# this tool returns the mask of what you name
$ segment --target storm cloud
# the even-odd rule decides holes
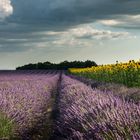
[[[40,25],[44,24],[47,26],[54,26],[53,30],[57,28],[56,27],[61,25],[64,29],[66,25],[67,26],[72,26],[84,23],[87,23],[102,19],[118,18],[123,16],[124,15],[135,15],[140,14],[140,1],[138,0],[85,0],[52,0],[23,0],[11,0],[12,8],[13,6],[14,11],[12,15],[9,20],[13,22],[20,23],[30,24],[34,23],[36,25]],[[59,26],[57,29],[60,28]]]
[[[125,30],[125,28],[140,29],[140,0],[0,0],[0,53],[7,52],[19,52],[28,51],[34,49],[38,47],[46,48],[48,52],[51,50],[55,50],[55,47],[60,46],[64,47],[71,46],[85,46],[91,44],[92,45],[95,40],[108,40],[115,39],[126,38],[131,36],[131,31],[129,34],[129,30]],[[95,27],[89,26],[92,24],[97,24],[99,23],[110,27],[117,28],[114,32],[109,29],[99,29]],[[123,31],[118,29],[122,29],[123,27]],[[54,49],[51,48],[54,47]]]
[[[1,31],[7,32],[7,30],[10,32],[30,32],[39,31],[50,30],[54,31],[67,30],[67,29],[80,24],[84,24],[88,23],[95,22],[98,20],[119,19],[123,18],[126,15],[136,15],[140,14],[140,1],[138,0],[104,0],[52,0],[10,0],[2,0],[0,3],[0,19],[4,19],[6,18],[4,25],[0,25],[0,31],[3,32]]]

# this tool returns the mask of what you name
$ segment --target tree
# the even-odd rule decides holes
[[[35,69],[40,70],[40,69],[55,70],[66,70],[70,68],[82,68],[96,66],[98,65],[93,61],[88,60],[84,62],[82,61],[71,61],[73,62],[64,61],[60,63],[57,64],[49,62],[48,61],[43,63],[39,62],[36,64],[30,64],[32,63],[23,66],[15,68],[18,70],[37,70]]]

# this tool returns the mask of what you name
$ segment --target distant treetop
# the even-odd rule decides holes
[[[70,68],[84,68],[88,67],[97,66],[97,64],[93,61],[88,60],[86,61],[71,61],[73,62],[64,61],[57,64],[55,63],[47,62],[49,61],[42,63],[41,62],[34,64],[30,64],[32,63],[23,66],[17,67],[16,70],[42,70],[40,69],[45,70],[66,70]]]

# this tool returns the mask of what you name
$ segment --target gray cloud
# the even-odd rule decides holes
[[[113,32],[109,30],[98,30],[94,28],[91,26],[85,26],[84,28],[84,26],[79,28],[73,29],[71,30],[71,34],[77,38],[82,39],[97,39],[99,40],[108,39],[106,40],[111,39],[120,39],[129,38],[131,35],[127,32]]]
[[[140,1],[138,0],[122,0],[85,0],[52,0],[27,0],[29,1],[23,0],[11,0],[11,4],[13,8],[13,14],[7,18],[7,22],[10,22],[17,25],[11,28],[11,30],[17,32],[29,32],[45,30],[53,30],[57,31],[58,30],[65,30],[70,27],[84,23],[88,23],[93,22],[99,20],[105,19],[120,18],[124,15],[133,15],[140,14]]]
[[[11,33],[7,34],[4,35],[8,37],[6,38],[4,38],[2,34],[2,36],[0,36],[0,42],[1,46],[0,48],[0,52],[17,52],[30,50],[35,49],[39,49],[41,48],[50,50],[51,47],[56,48],[57,46],[60,47],[61,45],[62,49],[65,45],[68,49],[68,47],[75,47],[92,46],[94,41],[97,40],[104,40],[121,39],[130,38],[131,36],[132,35],[127,32],[113,32],[109,30],[98,30],[95,28],[89,25],[80,25],[76,27],[75,28],[64,31],[59,32],[49,31],[39,32],[33,33],[35,32],[30,33],[18,34],[20,33],[10,34]]]
[[[11,4],[9,3],[12,10],[6,13],[3,9],[2,18],[7,18],[3,21],[0,21],[0,45],[1,43],[0,52],[6,51],[10,52],[11,51],[25,51],[29,49],[34,48],[35,43],[42,43],[46,44],[46,42],[56,42],[58,43],[57,39],[57,35],[49,35],[41,33],[44,31],[52,31],[57,32],[66,31],[72,28],[76,28],[76,26],[80,24],[84,24],[98,21],[99,20],[104,20],[111,19],[120,20],[126,15],[131,15],[131,16],[140,14],[140,0],[11,0]],[[106,32],[105,35],[102,35],[104,39],[104,37],[110,34],[111,38],[118,38],[118,36],[123,36],[123,34],[115,33],[117,34],[111,34]],[[83,35],[83,38],[90,38],[94,36],[100,36],[95,34],[99,33],[99,31],[91,35]],[[73,39],[70,43],[75,43]],[[4,2],[9,1],[7,0],[3,0]],[[0,6],[0,12],[2,9]],[[129,23],[130,26],[135,27],[133,26]],[[102,30],[102,34],[105,32]],[[123,27],[125,27],[125,23],[124,25]]]
[[[29,24],[33,23],[36,25],[44,24],[48,26],[58,26],[62,25],[63,27],[66,26],[76,25],[79,24],[94,21],[98,19],[102,19],[111,18],[115,15],[120,15],[126,14],[131,15],[140,13],[140,1],[138,0],[122,0],[124,1],[116,0],[85,0],[52,0],[27,0],[29,1],[21,0],[12,0],[12,5],[14,10],[13,14],[10,18],[11,21]]]
[[[108,20],[104,20],[98,21],[104,25],[114,27],[122,28],[135,29],[140,29],[140,14],[138,15],[129,15],[123,16],[123,18]]]
[[[25,46],[24,44],[20,45],[19,43],[13,43],[15,44],[12,43],[8,44],[10,43],[6,43],[1,45],[0,46],[0,53],[2,53],[7,52],[5,53],[10,52],[10,53],[13,52],[22,52],[28,50],[29,50],[33,47],[29,46]]]

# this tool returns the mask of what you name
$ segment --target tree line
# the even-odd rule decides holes
[[[88,67],[97,66],[97,64],[93,61],[88,60],[86,61],[73,61],[71,62],[65,61],[55,64],[57,63],[53,63],[49,62],[48,61],[43,63],[41,62],[34,64],[31,63],[23,66],[17,67],[16,70],[41,70],[39,69],[46,70],[66,70],[70,68],[84,68]]]

